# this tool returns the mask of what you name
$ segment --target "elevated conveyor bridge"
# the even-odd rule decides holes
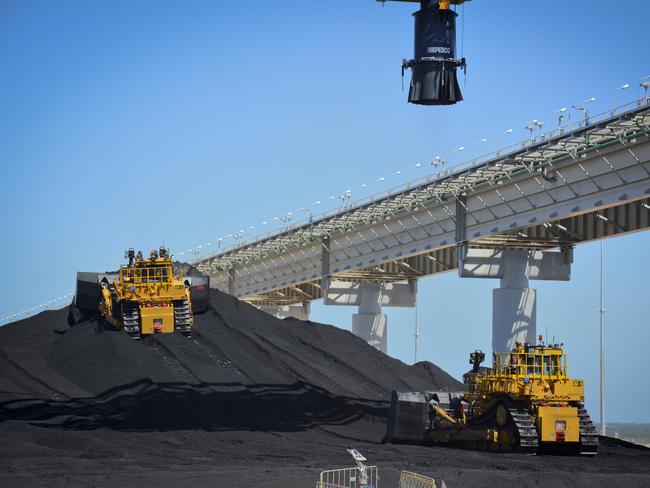
[[[199,269],[211,275],[213,283],[247,301],[258,304],[287,304],[322,298],[322,279],[396,281],[449,271],[457,267],[456,248],[459,244],[481,247],[551,248],[560,247],[647,228],[650,198],[650,115],[647,100],[640,100],[619,114],[607,112],[573,129],[558,129],[549,135],[527,140],[517,150],[496,153],[492,159],[471,162],[439,177],[434,175],[393,190],[383,197],[357,203],[228,250],[201,258],[198,262]]]
[[[526,252],[526,279],[569,279],[572,249],[575,244],[647,229],[650,224],[650,103],[647,97],[627,105],[529,139],[517,145],[392,190],[383,195],[361,201],[216,254],[201,257],[196,263],[199,269],[211,276],[211,284],[259,307],[284,307],[324,298],[326,304],[362,305],[364,284],[378,283],[382,290],[368,300],[388,306],[413,306],[416,299],[406,297],[408,282],[413,292],[415,279],[458,269],[462,277],[502,278],[502,286],[527,289],[527,283],[516,285],[504,276],[506,252]],[[548,249],[562,252],[547,255]]]

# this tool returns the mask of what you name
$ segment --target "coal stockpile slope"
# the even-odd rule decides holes
[[[382,354],[348,332],[331,326],[295,320],[279,320],[226,294],[214,290],[208,313],[197,316],[192,338],[175,335],[153,336],[136,342],[123,333],[109,330],[100,319],[90,319],[71,327],[67,326],[65,311],[48,312],[0,329],[0,367],[4,373],[0,382],[0,420],[22,420],[79,429],[111,428],[121,430],[166,430],[175,429],[297,431],[317,427],[335,434],[375,441],[381,438],[385,425],[388,398],[392,389],[458,389],[458,382],[432,364],[410,366]]]

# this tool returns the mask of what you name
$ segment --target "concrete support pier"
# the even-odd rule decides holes
[[[500,287],[493,290],[492,348],[494,352],[511,350],[517,342],[524,343],[536,343],[536,290],[529,287],[528,270],[528,257],[526,252],[520,251],[509,251],[504,253],[503,260],[503,274],[500,280]]]
[[[387,316],[382,314],[381,301],[381,294],[382,288],[380,283],[360,283],[359,289],[358,314],[353,314],[352,321],[352,333],[363,339],[370,345],[378,349],[384,353],[387,353]]]
[[[508,352],[517,342],[534,344],[537,340],[536,323],[536,308],[537,294],[535,289],[529,287],[529,280],[569,281],[571,272],[572,248],[565,248],[560,251],[547,251],[516,249],[469,249],[460,247],[459,258],[459,274],[461,278],[483,278],[500,279],[500,287],[493,290],[492,310],[492,352]]]
[[[334,281],[329,282],[325,292],[325,305],[358,306],[358,314],[353,314],[352,325],[352,332],[382,352],[387,353],[387,316],[382,313],[382,307],[414,307],[416,302],[417,288],[417,280],[411,280],[405,283],[352,282]]]
[[[310,308],[310,302],[306,302],[301,305],[278,305],[274,306],[270,305],[258,307],[262,310],[277,318],[282,319],[288,318],[290,317],[305,321],[309,320]]]

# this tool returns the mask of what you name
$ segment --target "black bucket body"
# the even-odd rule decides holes
[[[439,9],[437,3],[429,4],[423,2],[422,7],[419,11],[413,14],[415,19],[415,38],[414,59],[405,63],[404,67],[413,69],[408,102],[423,105],[451,105],[463,100],[457,77],[457,68],[465,66],[465,61],[456,59],[456,13],[447,9]]]

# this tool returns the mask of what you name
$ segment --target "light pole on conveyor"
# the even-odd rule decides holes
[[[414,362],[415,363],[419,362],[418,361],[418,353],[419,331],[419,326],[418,309],[417,302],[416,300],[415,309],[415,330],[414,337],[415,341]]]

